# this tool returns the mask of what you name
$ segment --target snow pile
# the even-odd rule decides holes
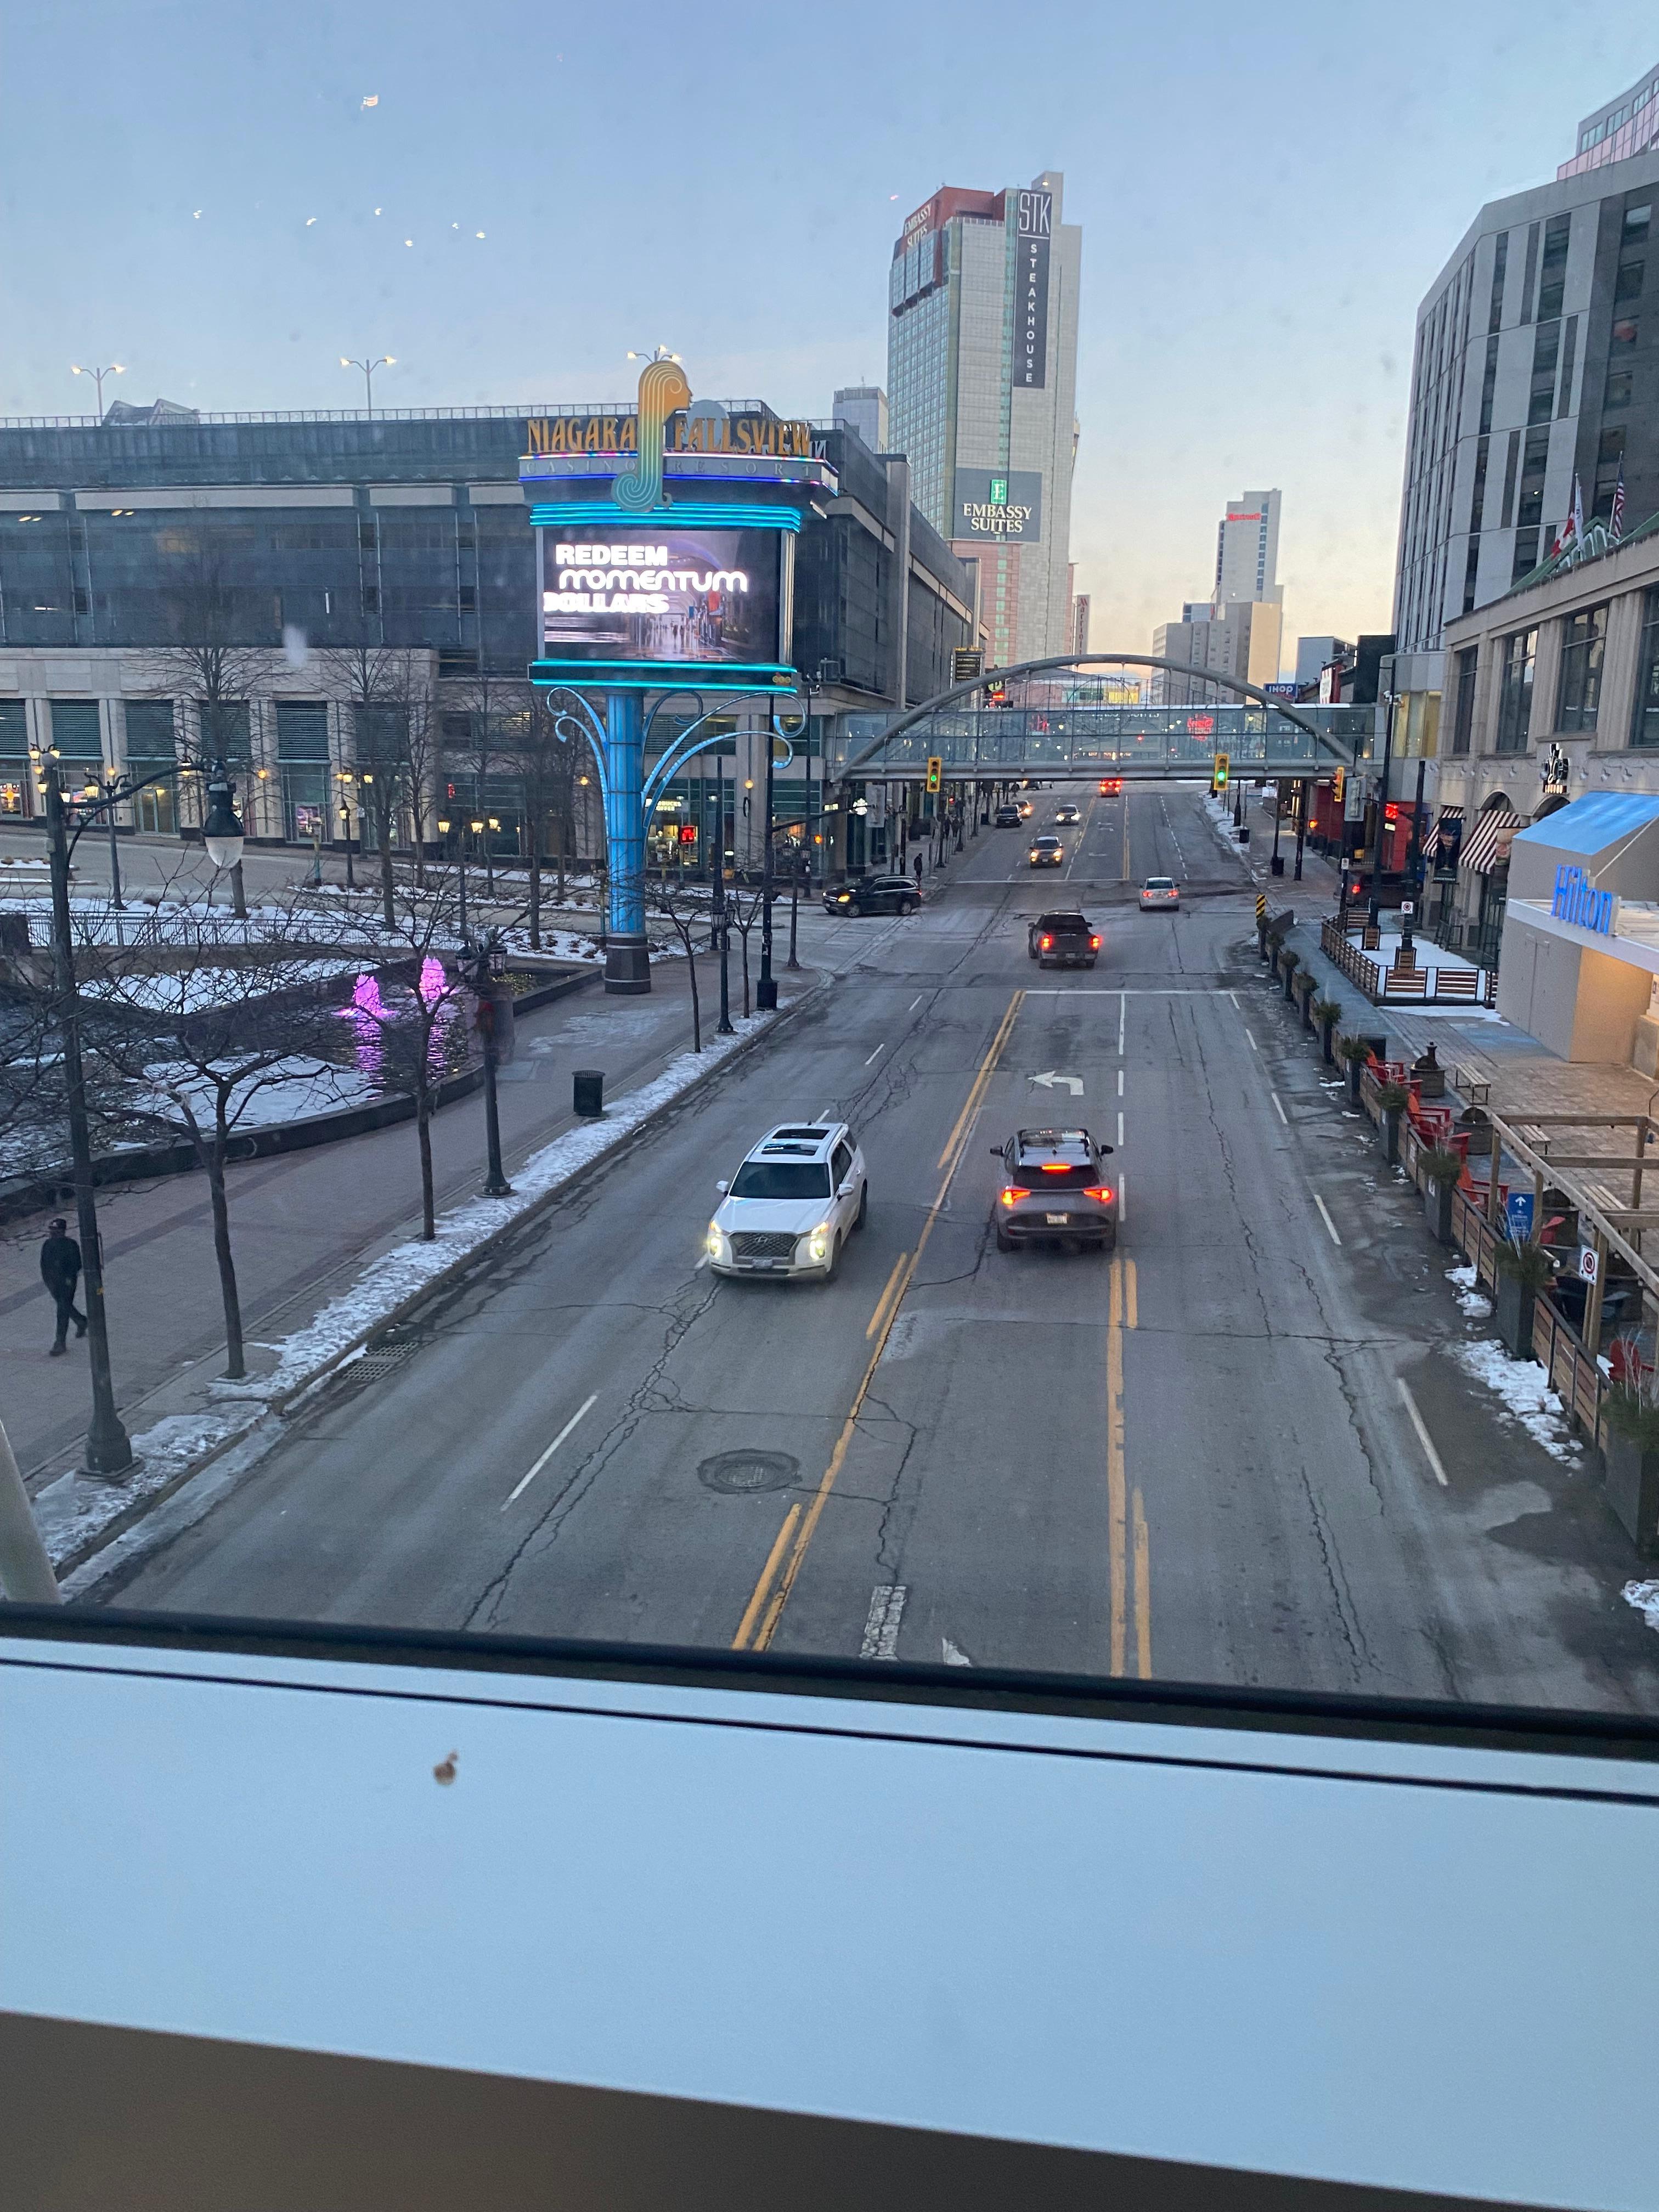
[[[1219,805],[1213,797],[1206,796],[1203,802],[1202,811],[1218,840],[1240,864],[1247,866],[1249,848],[1239,845],[1235,833],[1231,809]]]
[[[1631,1581],[1623,1587],[1622,1595],[1626,1601],[1640,1612],[1650,1628],[1659,1632],[1659,1580]]]
[[[70,1474],[42,1489],[34,1501],[44,1538],[55,1561],[78,1551],[137,1504],[170,1491],[204,1459],[222,1453],[249,1433],[272,1407],[286,1404],[330,1373],[369,1335],[453,1268],[464,1264],[590,1163],[617,1146],[738,1050],[775,1018],[757,1015],[736,1021],[734,1036],[714,1039],[702,1052],[679,1054],[654,1080],[623,1097],[599,1120],[572,1128],[531,1157],[514,1176],[514,1195],[503,1200],[476,1199],[439,1217],[434,1242],[406,1242],[371,1261],[356,1283],[277,1346],[277,1365],[270,1375],[211,1385],[214,1404],[197,1413],[168,1417],[131,1440],[143,1465],[123,1483],[80,1482]]]
[[[1452,1354],[1474,1379],[1496,1394],[1506,1410],[1542,1448],[1560,1462],[1570,1465],[1580,1448],[1569,1439],[1565,1409],[1558,1395],[1551,1389],[1546,1370],[1534,1360],[1513,1360],[1498,1343],[1486,1339],[1452,1347]]]
[[[1483,1321],[1490,1317],[1492,1310],[1492,1304],[1480,1289],[1477,1268],[1471,1263],[1446,1270],[1446,1278],[1452,1285],[1459,1308],[1469,1320]]]

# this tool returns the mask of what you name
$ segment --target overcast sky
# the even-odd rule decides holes
[[[340,355],[394,354],[376,394],[387,405],[621,400],[633,387],[625,352],[663,340],[684,357],[695,392],[823,417],[837,384],[885,380],[886,270],[898,222],[943,181],[989,190],[1063,169],[1067,219],[1084,225],[1079,453],[1072,539],[1098,645],[1138,648],[1212,572],[1216,520],[1230,493],[1280,485],[1286,636],[1388,627],[1413,327],[1416,304],[1484,200],[1547,180],[1572,149],[1575,121],[1659,58],[1659,19],[1650,7],[1537,0],[1392,0],[1388,8],[1262,0],[1255,6],[897,4],[670,6],[651,0],[566,9],[503,0],[259,7],[224,0],[10,0],[0,54],[0,412],[81,411],[92,401],[71,361],[125,362],[120,396],[221,409],[349,406],[362,395]]]

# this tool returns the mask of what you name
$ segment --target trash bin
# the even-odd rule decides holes
[[[580,1116],[592,1118],[602,1117],[603,1112],[604,1072],[590,1070],[578,1070],[574,1072],[574,1111]]]

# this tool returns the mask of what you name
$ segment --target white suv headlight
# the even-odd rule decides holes
[[[722,1257],[725,1238],[723,1233],[715,1223],[711,1222],[706,1233],[705,1244],[707,1254],[710,1258],[717,1261]]]
[[[828,1222],[818,1224],[811,1233],[808,1241],[809,1256],[813,1262],[823,1262],[827,1256],[831,1230]]]

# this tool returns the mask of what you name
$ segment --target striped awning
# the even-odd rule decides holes
[[[1429,830],[1424,842],[1423,859],[1432,860],[1438,852],[1443,828],[1449,824],[1461,823],[1463,820],[1463,809],[1455,806],[1445,806],[1441,809],[1435,822]]]
[[[1511,839],[1522,825],[1520,817],[1506,806],[1486,810],[1475,817],[1473,827],[1465,840],[1460,857],[1460,871],[1488,875],[1496,866],[1508,859]]]

